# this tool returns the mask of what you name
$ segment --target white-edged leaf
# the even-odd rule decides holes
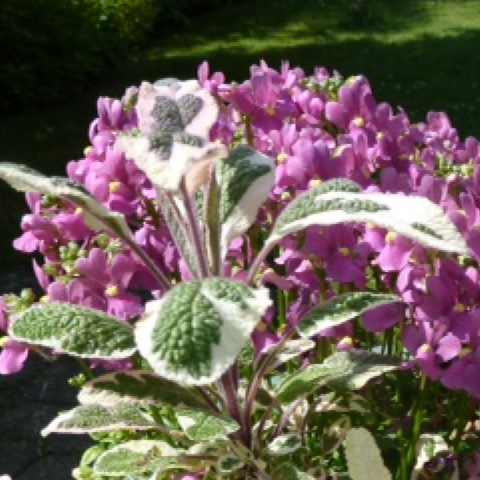
[[[268,450],[271,455],[278,456],[287,455],[294,452],[302,447],[302,444],[300,435],[295,433],[288,433],[277,437],[268,445]]]
[[[401,361],[397,358],[368,351],[358,351],[342,352],[337,352],[326,359],[322,364],[325,367],[331,369],[333,373],[327,378],[326,382],[330,388],[341,390],[357,390],[362,388],[372,379],[399,368]]]
[[[348,191],[328,188],[330,181],[325,184],[312,189],[291,202],[278,217],[271,236],[268,240],[269,245],[275,243],[283,237],[312,225],[333,225],[343,223],[370,223],[377,226],[386,228],[416,241],[427,247],[435,248],[443,251],[469,255],[469,251],[465,241],[454,225],[440,207],[424,197],[395,194],[369,193],[361,193],[357,191]]]
[[[319,387],[327,385],[332,388],[342,390],[354,390],[362,388],[368,381],[389,371],[397,369],[400,363],[398,359],[366,351],[354,351],[350,352],[337,352],[326,359],[323,363],[310,365],[303,370],[294,373],[286,378],[280,385],[277,391],[277,399],[283,403],[290,403],[308,394]]]
[[[369,431],[363,428],[353,428],[348,431],[345,441],[345,450],[348,467],[348,472],[352,480],[391,480],[392,476],[385,466],[379,450],[374,438]]]
[[[244,462],[239,458],[233,455],[229,454],[223,456],[218,459],[217,466],[217,470],[222,474],[227,474],[232,473],[239,470],[244,466]]]
[[[175,411],[176,417],[182,429],[189,438],[197,442],[211,441],[224,438],[230,434],[236,432],[240,428],[238,424],[231,419],[211,414],[212,413],[196,410]]]
[[[131,326],[115,318],[96,310],[64,303],[50,303],[52,304],[36,305],[26,310],[10,328],[10,336],[19,342],[53,348],[83,358],[114,360],[128,358],[136,352],[133,330]]]
[[[220,189],[220,197],[219,202],[221,229],[221,256],[224,257],[232,240],[241,235],[250,227],[256,218],[259,209],[265,201],[274,185],[275,180],[274,169],[274,160],[246,146],[241,146],[230,152],[229,159],[216,164],[216,179]]]
[[[415,466],[414,466],[410,480],[415,480],[420,477],[422,471],[426,463],[433,459],[438,455],[443,453],[447,454],[451,453],[449,446],[443,438],[437,434],[422,434],[419,438],[416,447],[417,458]]]
[[[308,338],[300,338],[287,341],[281,350],[274,355],[265,372],[267,374],[278,368],[281,365],[305,353],[315,347],[316,343]],[[258,363],[260,363],[262,358],[268,355],[270,349],[266,349],[259,358]],[[275,348],[274,344],[269,348]]]
[[[193,408],[204,409],[208,407],[193,391],[176,383],[160,377],[149,371],[135,370],[121,372],[114,372],[98,377],[84,385],[79,392],[78,399],[81,404],[96,404],[109,407],[121,404],[161,405],[177,408]]]
[[[100,455],[95,462],[93,470],[94,474],[100,476],[116,477],[154,472],[159,468],[164,468],[176,463],[179,451],[171,447],[168,443],[158,440],[134,440],[118,445],[117,445]]]
[[[177,203],[174,194],[169,199],[166,193],[159,189],[157,189],[157,195],[161,212],[164,219],[167,224],[170,234],[180,254],[186,263],[190,271],[194,278],[200,278],[200,269],[198,259],[194,254],[195,250],[193,249],[189,238],[189,234],[186,226],[180,217],[182,213],[177,209],[181,206]]]
[[[46,427],[41,432],[42,436],[46,436],[52,433],[86,434],[130,429],[139,430],[145,430],[156,429],[158,426],[155,421],[136,406],[121,405],[117,407],[108,408],[98,405],[82,405],[66,412],[61,413]]]
[[[340,325],[370,310],[383,305],[399,302],[402,300],[395,295],[389,294],[369,292],[352,292],[337,296],[311,309],[301,320],[297,326],[298,333],[304,337],[309,337],[317,334],[326,329]]]
[[[136,325],[135,335],[139,351],[149,362],[155,372],[159,375],[173,381],[184,384],[201,385],[211,383],[218,379],[233,363],[262,316],[271,303],[267,289],[253,289],[243,284],[221,278],[211,278],[205,280],[179,284],[158,300],[147,302],[145,313]]]
[[[83,186],[65,177],[48,177],[25,165],[2,162],[0,165],[0,177],[15,189],[22,192],[32,192],[65,198],[80,207],[84,216],[86,225],[93,230],[107,230],[123,238],[130,238],[131,234],[123,215],[117,212],[113,212],[107,209],[96,200],[92,196]]]

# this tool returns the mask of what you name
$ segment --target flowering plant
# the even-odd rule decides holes
[[[292,479],[343,478],[360,479],[456,478],[480,475],[475,411],[480,397],[479,302],[479,143],[471,137],[462,143],[445,114],[431,113],[426,124],[411,124],[405,112],[394,113],[388,104],[377,104],[365,77],[344,78],[317,68],[312,76],[283,64],[280,73],[261,63],[243,84],[227,84],[222,73],[210,74],[206,63],[199,68],[199,81],[167,79],[128,89],[122,100],[100,98],[84,159],[68,163],[68,178],[47,177],[25,166],[0,163],[0,177],[26,194],[31,213],[22,220],[23,235],[14,242],[18,250],[41,253],[33,268],[45,295],[37,303],[30,293],[2,297],[0,328],[7,332],[0,357],[1,374],[20,370],[30,349],[76,356],[86,372],[77,379],[79,407],[59,414],[41,433],[89,433],[98,443],[86,452],[74,474],[77,479]]]

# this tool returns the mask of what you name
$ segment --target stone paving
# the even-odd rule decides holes
[[[45,361],[37,355],[31,355],[27,362],[27,366],[21,373],[11,376],[0,376],[0,475],[8,473],[13,480],[67,480],[72,478],[71,473],[72,469],[77,466],[83,452],[91,443],[88,436],[52,434],[44,439],[39,433],[56,415],[60,411],[70,409],[76,405],[76,390],[67,384],[67,380],[79,372],[79,367],[72,359],[63,358],[54,362]]]

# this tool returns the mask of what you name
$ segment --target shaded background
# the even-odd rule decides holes
[[[413,122],[423,121],[428,111],[446,111],[462,138],[480,135],[480,57],[477,52],[480,41],[480,0],[93,0],[0,0],[0,160],[26,163],[46,173],[64,174],[67,161],[81,158],[83,150],[88,144],[88,125],[96,117],[96,99],[101,95],[121,97],[126,87],[168,76],[193,78],[201,61],[209,60],[212,71],[224,71],[228,81],[242,81],[249,77],[249,66],[263,59],[271,66],[278,69],[282,60],[289,60],[292,67],[301,66],[309,75],[315,66],[323,66],[347,76],[363,73],[370,80],[376,99],[405,109]],[[35,358],[21,375],[0,380],[0,474],[9,471],[16,480],[69,478],[69,470],[78,463],[83,440],[59,438],[40,439],[38,432],[58,410],[72,405],[75,392],[63,386],[76,369],[70,363],[48,364]],[[14,252],[10,243],[20,232],[19,221],[26,208],[23,197],[0,183],[0,292],[15,290],[32,283],[29,257]]]

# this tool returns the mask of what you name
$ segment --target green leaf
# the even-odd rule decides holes
[[[315,307],[306,314],[300,322],[297,327],[299,334],[304,337],[309,337],[317,334],[326,329],[340,325],[366,312],[379,306],[402,301],[397,295],[379,293],[365,292],[354,292],[337,296],[322,304]]]
[[[277,456],[287,455],[296,451],[302,447],[302,444],[300,435],[295,433],[290,433],[288,434],[280,435],[273,440],[268,447],[269,454]]]
[[[175,411],[176,417],[182,429],[189,438],[197,442],[210,441],[227,437],[230,434],[239,430],[239,425],[231,419],[218,416],[205,412],[194,410]]]
[[[327,368],[332,370],[332,374],[325,380],[330,388],[341,390],[357,390],[362,388],[372,379],[399,368],[400,364],[400,359],[367,351],[352,351],[350,352],[338,352],[332,355],[325,360],[322,365]]]
[[[278,388],[277,395],[278,400],[283,403],[290,403],[310,393],[319,387],[327,385],[331,388],[343,390],[354,390],[362,388],[368,381],[387,372],[398,368],[400,363],[398,359],[370,352],[358,351],[338,352],[330,356],[321,364],[314,364],[287,377]]]
[[[278,217],[270,238],[267,240],[268,244],[275,244],[283,237],[312,225],[333,225],[343,223],[370,223],[390,230],[412,239],[427,247],[435,248],[443,251],[469,255],[469,251],[465,241],[454,225],[440,207],[424,197],[408,196],[397,194],[365,193],[356,191],[346,190],[343,184],[334,183],[331,187],[329,181],[324,184],[312,189],[291,202]]]
[[[117,407],[108,408],[98,405],[82,405],[66,412],[60,414],[46,427],[41,432],[42,436],[46,436],[52,433],[87,434],[101,432],[110,432],[129,429],[142,430],[156,429],[158,426],[151,417],[146,414],[136,406],[131,406],[121,405]]]
[[[244,462],[239,458],[233,455],[226,455],[219,458],[217,464],[217,469],[220,473],[225,474],[232,473],[239,470],[244,466]]]
[[[176,464],[179,453],[178,451],[165,442],[157,440],[133,440],[113,447],[99,456],[94,465],[93,471],[95,475],[102,476],[115,477],[148,473],[152,473],[159,468],[163,469]]]
[[[369,431],[363,428],[353,428],[347,433],[345,441],[345,450],[348,467],[348,472],[352,480],[391,480],[392,476],[385,466],[382,459],[380,452],[374,438]]]
[[[160,189],[157,189],[157,194],[159,201],[159,206],[173,240],[180,254],[186,263],[192,275],[196,278],[200,278],[200,269],[197,256],[195,256],[189,236],[188,230],[186,225],[181,218],[183,214],[180,210],[181,206],[176,200],[175,195],[166,193]]]
[[[114,360],[128,358],[136,351],[133,330],[131,326],[101,312],[87,308],[63,303],[53,303],[42,305],[37,305],[27,309],[12,326],[9,333],[14,339],[23,343],[32,344],[57,349],[69,354],[85,358]]]
[[[327,378],[333,373],[338,373],[342,370],[336,370],[333,368],[327,367],[322,364],[315,364],[307,366],[304,370],[298,371],[286,377],[279,387],[276,394],[277,399],[282,403],[290,403],[309,394],[314,390],[326,384]]]
[[[65,198],[80,207],[84,216],[86,225],[93,230],[107,230],[123,238],[130,238],[131,234],[123,215],[117,212],[113,212],[107,209],[102,205],[81,185],[67,178],[61,177],[48,177],[33,169],[24,165],[2,162],[0,165],[0,178],[7,182],[15,189],[22,192],[34,192],[42,194]]]
[[[284,463],[275,468],[274,470],[272,478],[276,480],[315,480],[314,477],[304,472],[302,472],[292,465],[288,463]]]
[[[283,348],[272,357],[268,366],[265,371],[265,375],[277,369],[278,367],[310,350],[316,346],[315,342],[307,338],[288,340],[283,346]],[[268,349],[262,353],[258,360],[257,365],[259,365],[262,360],[269,355],[270,348]],[[271,348],[276,348],[275,344]]]
[[[159,405],[180,408],[185,407],[203,409],[208,408],[204,402],[191,390],[181,386],[176,383],[160,377],[149,371],[131,370],[132,371],[110,373],[97,378],[83,386],[78,396],[80,404],[96,404],[108,407],[123,404],[133,405],[138,404]]]
[[[232,240],[241,235],[250,227],[256,218],[259,209],[265,201],[274,185],[275,180],[274,171],[274,160],[246,146],[241,146],[230,152],[229,159],[216,163],[216,179],[220,189],[220,198],[219,202],[221,227],[221,246],[222,258],[224,257]]]
[[[253,289],[243,284],[219,278],[211,278],[205,280],[179,284],[160,299],[147,303],[145,314],[136,326],[135,334],[139,351],[149,362],[156,373],[170,380],[180,383],[198,385],[211,383],[218,379],[233,363],[250,336],[256,325],[271,303],[267,289]]]

